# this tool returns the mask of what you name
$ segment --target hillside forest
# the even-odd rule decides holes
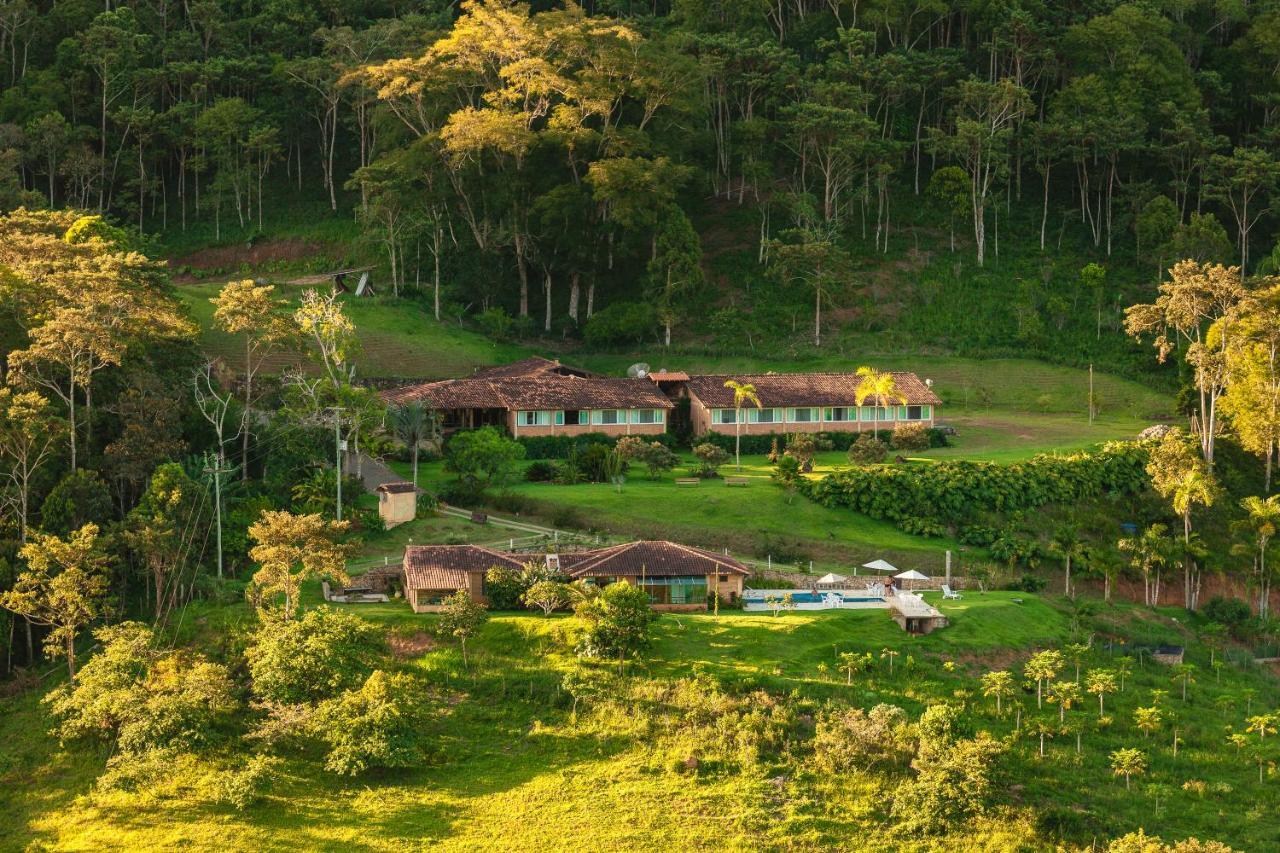
[[[432,317],[474,321],[493,336],[585,337],[595,347],[675,340],[730,350],[837,345],[869,335],[889,346],[909,340],[982,353],[1017,350],[1075,364],[1098,361],[1135,373],[1146,363],[1122,337],[1122,313],[1182,258],[1239,265],[1245,275],[1273,272],[1280,8],[1272,3],[1171,2],[1089,3],[797,0],[550,3],[337,2],[55,3],[9,0],[0,12],[0,207],[68,206],[102,213],[159,242],[153,256],[215,243],[247,244],[330,218],[351,224],[324,232],[350,238],[335,254],[378,263],[386,290],[419,294]]]

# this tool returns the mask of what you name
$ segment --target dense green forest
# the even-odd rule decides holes
[[[1240,264],[1249,274],[1272,269],[1280,12],[1274,3],[815,2],[514,4],[236,2],[115,4],[13,0],[0,9],[0,205],[65,205],[105,212],[172,247],[260,240],[274,223],[355,218],[365,257],[376,257],[391,290],[419,290],[434,316],[471,316],[494,335],[579,336],[598,347],[675,337],[728,349],[822,342],[845,332],[980,352],[1017,350],[1078,363],[1096,359],[1131,365],[1118,314],[1178,258]]]

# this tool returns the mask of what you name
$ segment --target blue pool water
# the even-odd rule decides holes
[[[793,603],[798,604],[821,603],[825,602],[825,596],[832,593],[818,593],[798,591],[791,593]],[[880,602],[884,600],[879,597],[841,595],[843,602]],[[763,595],[743,594],[743,601],[749,603],[763,603],[765,599]]]

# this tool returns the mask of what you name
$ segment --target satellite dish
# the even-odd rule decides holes
[[[627,376],[630,378],[645,378],[650,373],[650,365],[642,362],[631,365],[627,370]]]

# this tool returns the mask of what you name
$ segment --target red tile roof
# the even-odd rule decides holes
[[[403,565],[406,589],[460,589],[466,586],[467,574],[475,572],[485,572],[493,566],[504,566],[518,569],[522,568],[525,562],[511,555],[474,545],[425,545],[406,547]]]
[[[687,381],[691,378],[688,373],[681,371],[664,371],[651,372],[646,377],[655,382],[668,382]]]
[[[752,570],[729,556],[702,549],[666,541],[640,541],[581,553],[577,555],[561,555],[561,568],[572,578],[597,577],[684,576],[703,576],[715,574],[731,574],[750,575]]]
[[[733,390],[724,386],[729,379],[754,385],[763,407],[806,406],[855,406],[856,391],[861,378],[852,373],[813,373],[771,374],[710,375],[693,376],[687,388],[708,408],[733,408]],[[916,374],[908,372],[892,372],[897,388],[909,405],[940,405],[941,401]],[[867,401],[863,405],[874,405],[874,401]]]
[[[639,541],[604,548],[557,554],[561,571],[570,577],[705,576],[715,574],[751,575],[751,570],[739,561],[723,554],[667,541]],[[468,573],[484,572],[496,565],[520,570],[529,562],[544,564],[546,555],[508,554],[475,545],[428,545],[407,547],[404,560],[405,589],[459,589],[465,587]]]
[[[672,408],[673,402],[652,383],[644,379],[565,375],[552,372],[535,372],[513,377],[497,378],[488,376],[429,383],[393,390],[383,395],[391,403],[420,401],[436,409],[487,408],[519,410]]]

